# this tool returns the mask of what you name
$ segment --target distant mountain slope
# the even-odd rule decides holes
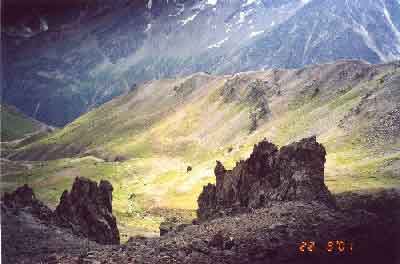
[[[332,61],[343,58],[363,59],[372,63],[394,60],[399,58],[400,46],[400,6],[398,1],[360,1],[314,0],[304,7],[286,22],[274,28],[268,33],[264,34],[251,44],[239,51],[241,69],[267,67],[300,67],[305,65]]]
[[[25,136],[31,133],[36,132],[42,128],[43,124],[27,116],[16,109],[15,107],[7,105],[0,105],[1,117],[1,141],[8,141],[17,139]]]
[[[134,88],[136,84],[149,80],[184,76],[201,71],[221,74],[270,68],[297,68],[305,65],[347,58],[363,59],[372,63],[385,62],[400,58],[400,3],[396,0],[335,0],[247,0],[167,1],[163,0],[137,1],[84,1],[61,11],[57,9],[53,13],[35,9],[17,19],[2,25],[2,43],[4,72],[3,89],[6,102],[13,104],[29,115],[36,113],[37,119],[55,125],[62,126],[94,107]]]
[[[16,149],[7,158],[31,167],[29,171],[9,171],[3,179],[3,189],[10,189],[18,183],[27,182],[34,187],[41,199],[52,204],[56,203],[63,190],[70,185],[75,176],[84,176],[95,180],[108,179],[114,186],[114,207],[122,226],[119,230],[127,230],[131,226],[143,226],[143,230],[157,230],[157,218],[146,218],[149,211],[155,213],[161,208],[184,210],[196,208],[196,200],[203,186],[213,180],[215,160],[219,160],[230,170],[238,160],[246,158],[255,144],[265,137],[270,141],[281,146],[315,134],[327,151],[327,161],[325,169],[326,183],[331,192],[358,191],[397,186],[400,182],[400,63],[373,65],[358,61],[339,61],[331,64],[318,65],[296,70],[274,70],[247,72],[233,75],[212,75],[201,73],[182,78],[158,80],[145,83],[126,95],[120,96],[82,116],[64,128],[40,140]],[[20,160],[35,160],[30,162]]]

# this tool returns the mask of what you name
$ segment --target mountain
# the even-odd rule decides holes
[[[333,63],[309,66],[301,69],[275,69],[239,73],[231,75],[212,75],[205,73],[198,73],[185,77],[157,80],[146,82],[127,94],[119,96],[83,115],[63,128],[43,138],[29,144],[15,147],[6,157],[10,162],[22,165],[31,169],[4,170],[2,190],[10,190],[23,183],[30,183],[40,199],[53,206],[57,204],[63,190],[70,187],[75,176],[86,177],[95,181],[108,180],[113,186],[113,210],[118,220],[122,241],[127,234],[148,234],[158,229],[159,224],[166,216],[179,214],[185,219],[190,219],[197,206],[196,200],[204,185],[214,182],[215,159],[221,161],[228,170],[234,167],[237,161],[247,158],[254,146],[264,138],[280,147],[314,134],[326,150],[325,181],[330,191],[336,194],[344,192],[369,192],[375,189],[399,186],[400,179],[400,89],[400,62],[374,65],[362,61],[343,60]]]
[[[135,1],[122,0],[118,1],[72,1],[64,7],[42,1],[38,7],[19,5],[7,0],[5,7],[13,12],[5,12],[2,30],[4,77],[2,81],[4,100],[9,103],[15,105],[28,115],[52,125],[63,126],[89,110],[119,95],[134,89],[137,85],[149,80],[185,76],[200,71],[218,74],[229,74],[243,71],[273,68],[299,68],[306,65],[344,59],[362,59],[371,63],[386,62],[400,58],[400,2],[395,0],[337,0],[235,0],[173,1],[163,0]]]

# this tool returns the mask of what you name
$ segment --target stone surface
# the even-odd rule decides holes
[[[55,212],[58,222],[62,223],[65,226],[71,227],[74,231],[84,235],[90,239],[102,244],[119,244],[120,241],[118,228],[116,224],[116,219],[112,213],[112,196],[113,186],[107,181],[100,181],[99,185],[95,182],[85,178],[77,177],[70,192],[64,191],[60,199],[60,203],[57,207]]]
[[[168,217],[164,220],[166,221],[161,222],[159,229],[160,231],[160,236],[165,236],[163,235],[174,233],[172,234],[183,231],[185,228],[186,227],[190,225],[190,224],[184,222],[183,220],[176,217]]]
[[[366,263],[398,263],[400,235],[398,228],[400,221],[399,214],[400,190],[393,190],[375,193],[345,193],[337,197],[339,210],[329,206],[319,200],[309,201],[275,201],[246,214],[230,215],[197,224],[158,238],[147,238],[141,237],[131,238],[124,245],[102,245],[75,235],[67,229],[41,221],[28,210],[34,202],[32,191],[29,187],[25,186],[2,201],[2,259],[2,263],[116,263],[120,264],[143,263],[186,263],[230,263],[294,263],[298,264],[313,263],[343,264]],[[336,247],[331,253],[325,249],[327,242],[341,240],[346,243],[345,251],[340,253]],[[301,250],[302,241],[315,241],[316,249],[313,253]],[[94,185],[80,182],[75,188],[84,189]],[[110,193],[110,186],[103,183],[98,189],[105,189],[106,193]],[[104,195],[104,204],[110,205],[110,195]],[[350,242],[354,250],[350,252]]]
[[[28,212],[42,220],[49,221],[53,218],[53,213],[50,208],[49,208],[36,198],[32,188],[31,188],[26,184],[16,189],[13,193],[5,193],[1,200],[2,200],[2,210],[8,209],[15,210],[23,209]]]
[[[247,160],[238,162],[232,170],[226,170],[220,161],[218,161],[214,171],[216,178],[216,185],[209,184],[203,188],[198,200],[199,207],[198,212],[198,217],[202,220],[215,216],[220,215],[222,210],[226,212],[238,209],[262,207],[269,202],[274,201],[288,201],[295,200],[310,201],[317,200],[330,206],[334,206],[334,200],[324,183],[324,167],[326,151],[323,146],[316,141],[316,137],[310,137],[283,147],[279,150],[276,146],[265,139],[253,147],[253,151]]]
[[[134,263],[186,263],[205,264],[216,263],[220,264],[247,263],[288,263],[299,264],[314,263],[343,264],[366,263],[397,263],[396,253],[398,248],[396,229],[396,223],[386,222],[393,217],[392,211],[387,211],[380,216],[364,210],[355,209],[344,211],[329,207],[320,202],[288,201],[278,201],[268,205],[264,208],[256,209],[251,213],[224,217],[201,223],[198,225],[185,228],[182,232],[157,238],[132,238],[118,249],[110,249],[106,248],[95,250],[92,259],[107,263],[129,264]],[[339,252],[336,247],[332,252],[326,251],[327,242],[341,240],[346,242],[345,252]],[[315,241],[316,248],[312,253],[307,250],[300,252],[301,241]],[[71,258],[67,256],[60,263],[68,263],[65,259]],[[351,253],[349,243],[353,244],[353,249]]]

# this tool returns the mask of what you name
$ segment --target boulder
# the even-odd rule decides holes
[[[99,185],[95,182],[85,178],[77,177],[74,182],[70,192],[64,191],[60,199],[60,202],[55,211],[58,222],[65,226],[70,227],[76,232],[85,236],[92,240],[102,244],[119,244],[120,241],[119,232],[116,222],[116,218],[112,213],[112,196],[113,186],[107,181],[100,181]]]
[[[260,207],[272,201],[288,201],[293,200],[312,201],[317,200],[331,206],[335,206],[334,200],[324,183],[324,167],[326,151],[323,146],[316,141],[315,136],[285,146],[278,150],[277,146],[269,142],[265,139],[253,147],[253,151],[247,160],[238,162],[232,170],[226,170],[222,163],[218,161],[214,171],[216,178],[216,185],[209,184],[203,188],[203,190],[198,199],[198,216],[200,220],[208,219],[219,215],[223,215],[227,212],[240,212],[245,208],[250,209]]]
[[[125,156],[121,155],[117,155],[116,157],[115,155],[114,162],[123,162],[129,159]]]
[[[161,222],[161,223],[159,227],[160,232],[160,236],[163,236],[169,233],[175,233],[183,231],[187,226],[189,226],[191,225],[187,223],[183,223],[181,219],[179,219],[176,217],[167,217],[165,221]]]

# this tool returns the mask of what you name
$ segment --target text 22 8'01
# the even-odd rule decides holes
[[[340,240],[331,240],[333,241],[328,241],[324,246],[325,250],[329,253],[336,253],[334,252],[343,253],[352,253],[353,249],[353,245],[352,242]],[[300,253],[313,252],[315,251],[317,246],[315,241],[302,241],[299,245],[298,249]]]

